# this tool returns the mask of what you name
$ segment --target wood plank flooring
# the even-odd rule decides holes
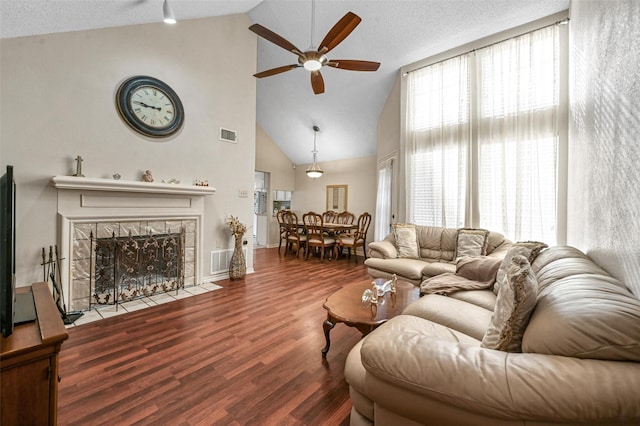
[[[278,254],[276,249],[259,249],[254,251],[254,272],[243,281],[217,281],[223,289],[68,329],[70,338],[63,343],[59,361],[61,381],[59,385],[58,425],[348,425],[351,405],[343,373],[346,355],[361,337],[357,329],[338,324],[331,332],[331,348],[325,361],[320,354],[325,342],[322,326],[327,312],[321,307],[327,296],[344,285],[369,278],[361,258],[357,265],[344,259],[336,261],[304,260]]]

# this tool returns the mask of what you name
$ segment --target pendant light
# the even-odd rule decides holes
[[[312,152],[313,154],[313,162],[311,166],[307,169],[306,173],[309,178],[318,178],[323,175],[323,171],[320,167],[317,161],[317,157],[316,140],[317,133],[320,129],[316,126],[313,126],[314,134],[314,148]]]
[[[163,5],[163,21],[168,24],[175,24],[176,22],[175,16],[168,2],[168,0],[164,0]]]

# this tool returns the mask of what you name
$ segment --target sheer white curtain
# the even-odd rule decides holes
[[[559,37],[558,26],[554,25],[478,50],[476,59],[478,104],[477,120],[478,162],[478,191],[479,223],[481,227],[500,232],[515,240],[539,240],[553,245],[556,241],[557,181],[559,90]]]
[[[406,201],[407,221],[415,224],[452,227],[464,226],[466,205],[468,156],[470,143],[468,55],[463,55],[411,72],[407,77],[407,114],[405,150],[405,158],[407,167],[406,180]]]
[[[392,212],[391,208],[392,196],[393,166],[393,158],[380,162],[378,169],[378,178],[377,197],[376,208],[374,241],[382,240],[390,231],[391,216]]]

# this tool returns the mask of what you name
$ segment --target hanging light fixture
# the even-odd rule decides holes
[[[168,2],[168,0],[164,0],[163,5],[163,21],[168,24],[175,24],[176,22],[175,16]]]
[[[320,167],[317,161],[317,157],[316,140],[317,133],[320,129],[316,126],[313,126],[314,134],[314,148],[312,152],[313,154],[313,162],[311,166],[307,169],[306,173],[309,178],[318,178],[323,175],[323,171]]]

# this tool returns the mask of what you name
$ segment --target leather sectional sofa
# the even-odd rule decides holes
[[[459,229],[427,226],[415,226],[418,248],[418,257],[399,257],[396,237],[393,232],[386,236],[384,240],[373,242],[368,245],[368,252],[369,258],[365,261],[369,274],[374,278],[381,278],[390,279],[395,273],[399,279],[418,285],[425,279],[444,273],[455,272],[457,266],[455,261],[457,241]],[[503,258],[512,243],[501,234],[496,232],[489,232],[485,252],[488,257]]]
[[[482,346],[483,337],[492,319],[496,295],[491,289],[454,292],[448,295],[427,294],[405,309],[402,315],[393,318],[363,338],[349,353],[345,368],[345,378],[349,384],[352,403],[351,425],[509,425],[640,424],[640,301],[624,285],[593,262],[587,255],[572,247],[553,247],[542,251],[532,263],[529,271],[538,283],[535,304],[522,338],[521,353],[489,349]]]

